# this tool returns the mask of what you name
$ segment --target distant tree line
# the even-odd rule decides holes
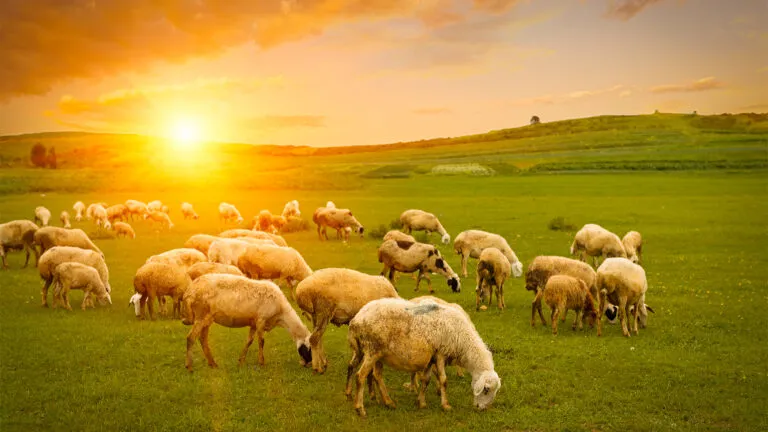
[[[55,149],[52,145],[47,151],[45,146],[40,143],[36,143],[32,148],[30,154],[30,161],[35,167],[57,169],[57,162]]]

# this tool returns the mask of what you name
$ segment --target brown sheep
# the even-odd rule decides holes
[[[155,300],[164,296],[168,296],[172,297],[174,302],[173,309],[173,317],[176,318],[180,316],[180,303],[183,296],[191,281],[184,268],[176,265],[168,264],[157,262],[151,262],[145,264],[138,269],[134,277],[133,282],[136,293],[141,294],[140,313],[141,318],[144,319],[146,315],[145,310],[147,302],[149,302],[149,313],[152,320],[155,320],[154,305]]]
[[[573,330],[582,329],[585,319],[590,327],[594,327],[594,324],[597,317],[597,312],[595,308],[594,301],[589,289],[584,281],[567,275],[557,275],[550,277],[544,290],[538,291],[537,298],[544,300],[551,309],[552,330],[554,335],[557,335],[558,317],[565,321],[565,315],[568,310],[573,310],[577,313],[572,326]],[[578,318],[581,313],[581,320]]]
[[[507,258],[499,249],[491,247],[483,250],[480,254],[477,269],[476,304],[476,310],[480,310],[480,304],[487,295],[489,307],[492,300],[495,286],[498,309],[504,309],[505,305],[503,293],[503,287],[506,280],[511,275],[512,267]]]
[[[329,227],[336,230],[338,239],[346,235],[341,232],[349,227],[363,238],[364,228],[360,223],[353,215],[349,209],[339,209],[333,208],[319,207],[313,215],[313,221],[317,226],[317,233],[320,240],[329,240],[326,229]]]

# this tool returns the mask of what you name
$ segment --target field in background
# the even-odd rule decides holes
[[[349,187],[312,190],[247,190],[214,183],[181,191],[160,183],[154,192],[122,180],[135,174],[126,169],[109,178],[116,192],[63,193],[55,176],[70,175],[76,180],[101,181],[100,174],[34,170],[49,191],[2,196],[0,221],[31,217],[35,205],[46,205],[56,215],[78,200],[114,203],[130,198],[145,200],[160,199],[171,205],[175,230],[159,233],[136,221],[137,240],[98,239],[110,268],[114,305],[84,312],[77,309],[82,295],[72,294],[73,312],[40,308],[40,280],[35,269],[19,269],[24,255],[12,253],[9,271],[0,271],[0,285],[4,298],[0,305],[0,430],[359,430],[363,428],[414,430],[766,430],[768,330],[760,317],[768,305],[767,242],[768,191],[765,170],[726,170],[552,175],[440,176],[410,172],[406,179],[349,176]],[[300,367],[294,345],[284,329],[275,329],[266,336],[266,367],[255,367],[255,347],[251,350],[247,367],[238,368],[237,359],[248,330],[212,327],[210,340],[219,370],[208,369],[198,345],[194,348],[195,373],[184,370],[186,327],[176,321],[138,322],[128,306],[134,272],[149,255],[180,246],[192,233],[221,231],[215,212],[218,201],[234,202],[248,219],[264,207],[276,212],[290,199],[299,199],[305,217],[328,199],[351,209],[368,230],[390,223],[407,207],[435,212],[452,235],[476,227],[503,234],[526,266],[536,254],[566,255],[574,233],[548,230],[549,221],[560,216],[576,226],[595,221],[621,235],[636,228],[646,239],[644,262],[649,281],[647,301],[656,311],[638,337],[622,338],[619,326],[609,326],[600,340],[593,331],[571,332],[569,319],[554,338],[549,328],[529,327],[531,294],[525,291],[522,278],[510,280],[505,288],[506,311],[474,312],[474,260],[458,294],[451,293],[442,277],[432,276],[437,295],[463,305],[491,350],[503,385],[492,408],[483,413],[471,408],[470,377],[458,378],[449,370],[448,395],[454,411],[442,413],[432,382],[425,411],[415,409],[415,396],[401,388],[408,375],[385,368],[385,380],[398,406],[394,411],[367,400],[368,419],[359,419],[343,393],[348,358],[347,327],[329,329],[325,337],[330,369],[322,376]],[[354,238],[348,243],[318,241],[313,230],[285,235],[314,269],[345,266],[376,275],[382,269],[376,259],[377,240]],[[449,148],[439,150],[325,155],[329,172],[337,165],[362,173],[364,164],[429,165],[425,160],[448,158]],[[0,170],[0,190],[12,191],[24,169]],[[202,218],[197,222],[180,220],[178,208],[182,200],[194,203]],[[414,280],[402,274],[397,285],[402,296],[414,297]],[[449,246],[439,246],[456,271],[460,262]],[[465,159],[483,164],[481,157],[465,153]],[[92,224],[75,224],[91,232]]]

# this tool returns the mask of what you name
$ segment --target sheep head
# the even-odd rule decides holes
[[[424,264],[426,270],[440,274],[447,279],[447,283],[453,292],[460,292],[460,280],[458,276],[449,265],[442,257],[437,249],[434,247],[427,252],[427,258]]]
[[[521,277],[523,272],[523,267],[521,261],[517,261],[513,263],[512,262],[511,267],[512,275],[515,277]],[[528,287],[526,284],[526,289],[528,289]]]
[[[472,386],[474,397],[474,404],[476,408],[483,410],[487,408],[493,401],[501,385],[501,381],[498,375],[494,370],[482,372],[472,379]]]
[[[301,358],[301,364],[304,366],[312,364],[312,355],[310,341],[311,336],[307,336],[307,337],[303,339],[296,342],[298,352]]]

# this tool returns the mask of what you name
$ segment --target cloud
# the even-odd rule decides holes
[[[759,103],[757,104],[749,105],[741,108],[740,111],[743,112],[768,112],[768,103]]]
[[[632,93],[623,85],[616,85],[606,88],[594,90],[583,90],[575,91],[558,95],[547,95],[530,98],[519,99],[511,102],[509,105],[516,106],[549,105],[559,103],[568,103],[596,97],[606,95],[619,93],[619,96],[627,96],[627,92]]]
[[[419,115],[441,115],[454,113],[452,109],[445,107],[426,107],[424,108],[420,108],[412,110],[412,113]]]
[[[627,21],[634,17],[647,7],[660,2],[664,0],[610,0],[605,16],[612,19],[617,19],[623,21]]]
[[[325,127],[326,116],[314,115],[267,115],[246,120],[242,123],[246,128],[266,130],[280,130],[300,128],[318,128]]]
[[[328,28],[344,23],[399,18],[416,19],[427,25],[440,25],[462,21],[467,5],[473,5],[472,12],[487,15],[501,14],[510,10],[518,2],[509,0],[292,0],[138,0],[124,1],[84,0],[5,0],[0,2],[0,58],[4,59],[0,72],[0,100],[20,95],[39,95],[47,93],[58,83],[77,78],[93,79],[125,72],[144,71],[159,62],[182,62],[193,58],[218,55],[230,48],[252,42],[265,48],[318,35]]]
[[[649,92],[657,94],[682,92],[698,92],[719,89],[725,87],[725,84],[719,81],[714,77],[706,77],[687,84],[679,84],[661,85],[650,88]]]

